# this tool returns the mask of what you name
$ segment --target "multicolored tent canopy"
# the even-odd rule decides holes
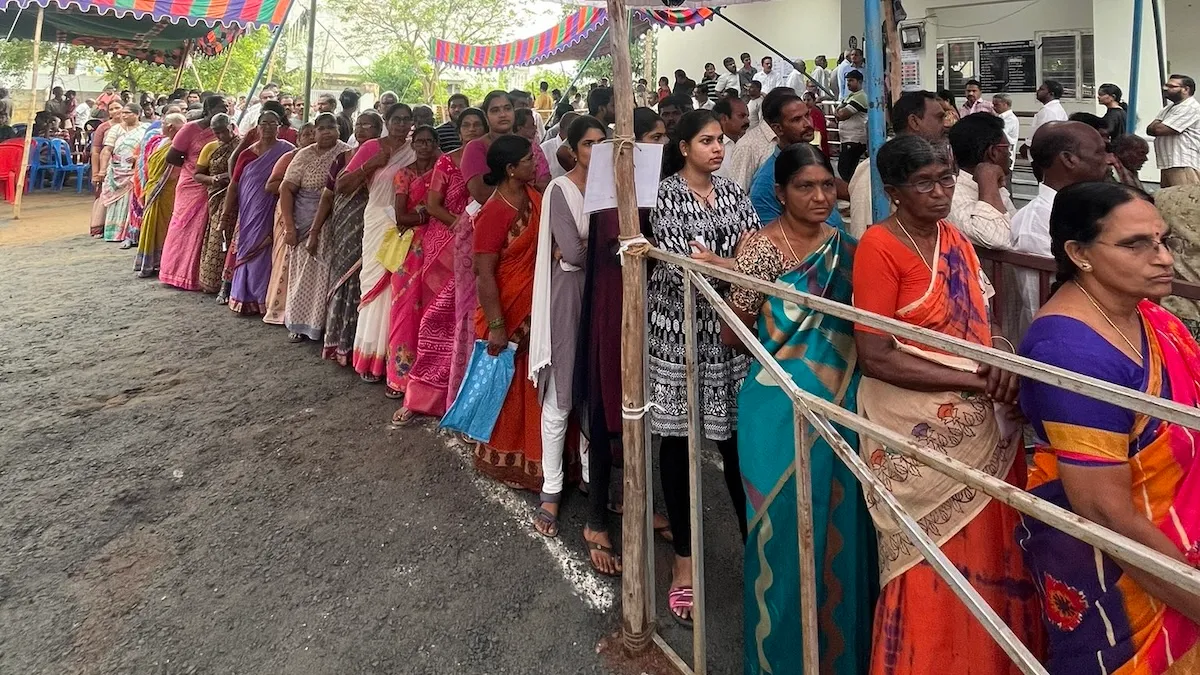
[[[0,0],[0,6],[5,10],[42,6],[48,10],[57,9],[65,12],[97,14],[122,18],[146,19],[174,24],[185,23],[190,26],[204,25],[211,27],[219,25],[244,29],[266,26],[277,26],[284,20],[291,2],[285,0]]]
[[[431,56],[434,61],[465,69],[496,69],[583,59],[596,47],[608,23],[607,9],[583,6],[552,28],[534,36],[499,45],[472,45],[435,40],[431,44]],[[635,11],[631,31],[633,39],[656,26],[684,29],[700,25],[714,16],[711,9],[656,9]],[[607,40],[595,50],[596,57],[610,54],[610,46]]]

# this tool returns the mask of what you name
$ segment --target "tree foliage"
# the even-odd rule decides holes
[[[12,40],[0,42],[0,81],[10,85],[25,79],[31,71],[33,55],[33,42],[29,40]],[[96,56],[96,52],[82,47],[63,46],[59,55],[60,65],[82,61],[86,62]],[[42,66],[49,66],[53,63],[56,53],[55,45],[43,42],[39,54],[39,60]]]
[[[362,37],[364,48],[373,47],[384,53],[394,51],[404,54],[405,61],[392,61],[392,68],[396,63],[429,64],[429,69],[420,69],[420,99],[433,101],[439,93],[438,82],[446,66],[431,62],[428,54],[432,40],[438,38],[456,42],[474,44],[491,44],[501,40],[509,28],[517,26],[527,13],[520,4],[502,0],[456,0],[449,2],[431,2],[427,0],[382,0],[366,3],[355,0],[330,0],[329,5],[356,34]]]

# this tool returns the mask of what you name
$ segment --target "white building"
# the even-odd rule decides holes
[[[1103,114],[1095,99],[1095,88],[1102,83],[1117,83],[1129,101],[1134,0],[902,0],[907,17],[902,26],[919,25],[925,33],[922,48],[903,52],[903,60],[913,63],[911,87],[933,90],[947,87],[960,98],[966,79],[984,79],[986,96],[992,93],[987,85],[996,83],[990,63],[1004,55],[1033,55],[1024,82],[1009,84],[1015,111],[1023,117],[1023,139],[1033,113],[1040,107],[1032,91],[1046,78],[1061,82],[1067,93],[1061,101],[1068,112],[1083,111]],[[779,0],[731,7],[723,12],[771,45],[796,58],[808,60],[825,53],[832,65],[854,35],[860,45],[865,33],[863,0],[820,1],[816,0]],[[702,71],[705,59],[720,65],[722,58],[749,51],[757,62],[767,51],[718,17],[695,31],[660,31],[658,37],[658,71],[661,76],[681,67],[696,79]],[[1162,0],[1167,73],[1180,73],[1200,79],[1200,16],[1191,0]],[[1145,2],[1142,37],[1139,90],[1136,103],[1137,128],[1142,131],[1163,106],[1151,5],[1155,0]],[[1152,159],[1143,177],[1151,177]]]

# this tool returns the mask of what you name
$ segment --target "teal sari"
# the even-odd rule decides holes
[[[738,398],[739,410],[754,411],[754,424],[739,424],[740,469],[747,494],[749,533],[745,553],[744,672],[748,675],[802,673],[800,582],[792,402],[755,360]],[[811,460],[821,673],[848,675],[868,672],[874,603],[878,593],[875,532],[857,480],[820,436],[812,432]],[[759,340],[802,389],[855,411],[858,380],[852,323],[805,309],[774,297],[766,297],[756,322]],[[797,267],[781,273],[775,283],[851,305],[851,276],[856,240],[839,230]],[[858,438],[852,431],[836,427],[856,451]]]

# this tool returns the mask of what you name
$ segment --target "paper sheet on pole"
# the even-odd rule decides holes
[[[593,146],[592,150],[584,199],[584,213],[617,208],[617,200],[614,169],[614,144],[610,141]],[[634,154],[634,179],[638,208],[652,208],[656,206],[662,159],[663,145],[648,143],[636,143]]]

